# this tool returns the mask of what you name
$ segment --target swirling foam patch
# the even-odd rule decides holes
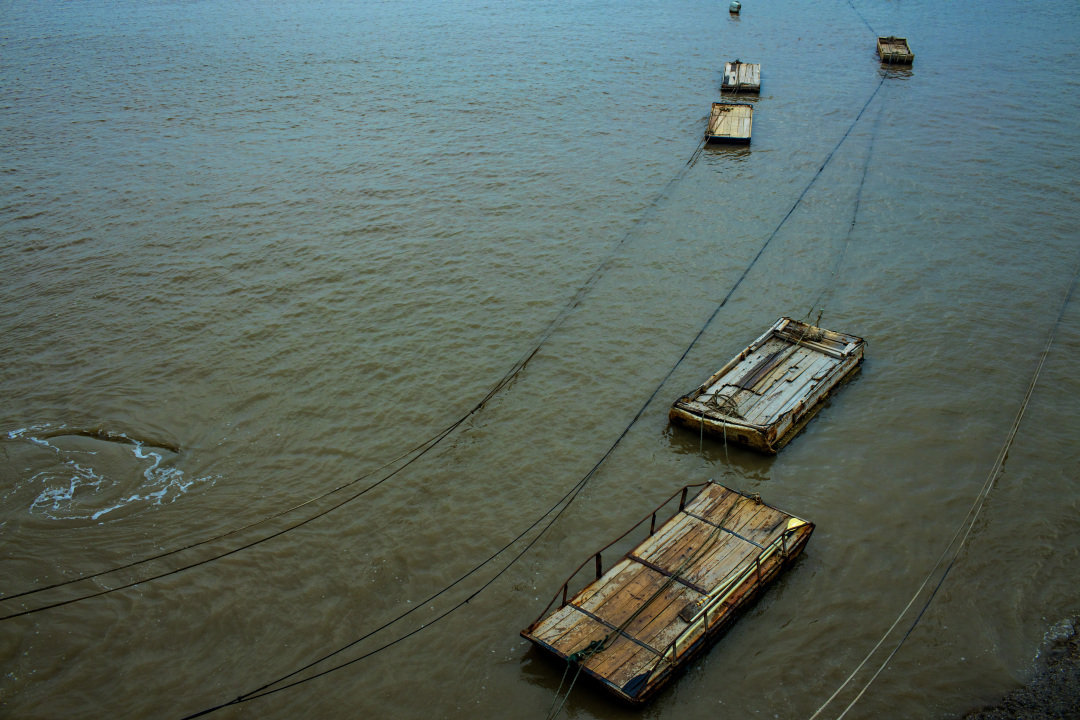
[[[29,511],[35,515],[55,520],[71,520],[108,521],[110,515],[125,509],[130,512],[174,502],[195,486],[214,482],[217,478],[211,475],[191,479],[164,456],[171,451],[118,432],[88,432],[63,426],[37,425],[8,432],[8,439],[27,442],[50,451],[55,458],[55,465],[30,476],[29,483],[39,492],[30,504]],[[54,442],[58,438],[88,438],[103,445],[101,450],[63,448]],[[130,472],[104,461],[102,454],[107,446],[114,456],[119,451],[131,461]]]

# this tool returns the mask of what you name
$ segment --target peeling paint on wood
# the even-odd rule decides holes
[[[865,340],[855,336],[823,329],[784,317],[694,391],[678,399],[669,412],[669,420],[701,433],[705,433],[773,455],[790,441],[820,409],[831,392],[859,369],[864,355]]]
[[[567,588],[577,571],[565,582],[547,609],[562,596],[562,604],[548,615],[547,610],[521,634],[541,649],[567,661],[581,664],[581,670],[619,698],[632,703],[644,703],[695,657],[709,647],[729,624],[800,554],[814,528],[813,524],[765,504],[761,500],[710,482],[688,503],[680,502],[680,510],[606,572],[566,600]],[[592,558],[588,558],[577,570],[584,569]]]

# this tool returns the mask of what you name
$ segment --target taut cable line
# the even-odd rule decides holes
[[[477,597],[503,575],[533,547],[572,504],[645,413],[655,399],[762,256],[765,250],[795,211],[861,118],[883,84],[884,76],[842,136],[826,157],[785,215],[759,248],[744,270],[634,416],[591,469],[555,504],[514,538],[455,580],[408,610],[357,638],[292,671],[228,701],[185,716],[183,720],[201,717],[231,706],[251,701],[293,688],[355,664],[395,645],[435,625]],[[401,620],[445,593],[488,565],[539,526],[548,515],[552,517],[528,543],[490,578],[465,598],[427,622],[416,627],[404,634],[356,657],[307,676],[282,683],[351,648]],[[701,144],[677,176],[667,186],[661,196],[695,164],[702,148]]]
[[[0,603],[91,580],[158,560],[227,538],[286,515],[326,498],[394,465],[410,455],[416,454],[399,468],[357,493],[325,510],[276,532],[224,552],[167,571],[114,587],[0,616],[0,621],[11,619],[101,596],[172,575],[223,558],[285,534],[327,514],[360,497],[396,475],[431,450],[467,420],[485,407],[487,403],[516,378],[587,295],[610,266],[622,248],[635,234],[632,228],[626,232],[553,320],[548,325],[529,350],[521,356],[483,398],[466,413],[428,439],[364,475],[295,505],[234,529],[179,547],[93,573],[0,597]],[[654,211],[700,158],[705,143],[701,139],[687,161],[643,209],[644,216]]]
[[[919,623],[956,562],[974,527],[977,519],[1004,465],[1036,386],[1060,325],[1080,277],[1080,261],[1079,259],[1057,316],[1048,334],[1047,340],[1017,412],[995,461],[973,502],[948,543],[911,598],[879,640],[841,684],[808,719],[813,720],[819,717],[878,651],[914,605],[948,556],[947,564],[911,624],[873,674],[836,719],[843,718],[860,699],[900,649]]]

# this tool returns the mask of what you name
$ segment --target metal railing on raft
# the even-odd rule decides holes
[[[684,510],[687,500],[688,491],[693,488],[703,487],[716,483],[709,482],[689,484],[674,493],[663,501],[649,514],[645,516],[621,535],[585,559],[566,579],[559,590],[532,624],[534,626],[546,615],[561,594],[561,600],[560,609],[568,603],[568,589],[570,584],[582,569],[592,560],[595,565],[595,580],[601,578],[603,574],[602,553],[624,539],[649,519],[649,531],[645,538],[651,537],[656,531],[658,513],[672,501],[675,497],[680,496],[678,509],[662,522],[666,522],[676,515]]]
[[[749,595],[763,586],[762,566],[779,550],[780,560],[765,569],[766,576],[773,574],[777,568],[789,559],[789,551],[798,545],[798,541],[789,548],[786,541],[799,529],[808,523],[797,518],[791,518],[788,526],[777,539],[764,548],[755,556],[753,565],[731,573],[711,592],[699,601],[705,606],[688,620],[688,626],[668,644],[667,648],[660,654],[660,660],[674,663],[679,657],[679,647],[681,643],[685,652],[688,638],[691,645],[707,635],[712,628],[710,613],[715,617],[715,608],[726,603],[734,593],[743,588],[743,584],[753,575],[753,582],[745,591]]]

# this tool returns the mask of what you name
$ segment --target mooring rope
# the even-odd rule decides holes
[[[470,602],[500,577],[526,553],[568,508],[584,488],[591,473],[581,480],[544,514],[516,537],[456,580],[411,608],[363,635],[309,663],[229,701],[186,716],[182,720],[204,716],[229,706],[236,705],[290,689],[361,661],[391,647],[436,624]],[[427,622],[400,636],[377,647],[357,657],[285,685],[275,686],[331,658],[384,630],[441,596],[487,565],[538,526],[543,519],[553,513],[553,517],[549,521],[532,540],[502,568],[469,596]]]
[[[235,699],[187,716],[183,720],[203,716],[232,705],[250,701],[300,685],[351,665],[386,649],[434,625],[475,598],[520,560],[571,505],[644,414],[647,409],[701,335],[699,332],[688,348],[653,391],[635,415],[599,460],[592,467],[559,501],[515,538],[453,582],[383,625],[303,666],[256,689],[240,695]],[[280,683],[335,656],[399,621],[443,594],[483,568],[538,526],[544,518],[553,513],[551,519],[521,551],[512,558],[492,577],[468,597],[426,623],[399,637],[362,655],[306,677],[275,688]]]
[[[797,339],[775,365],[779,366],[796,352],[809,332],[812,325],[820,329],[823,310],[819,310],[817,319],[811,323],[812,312],[832,293],[834,279],[841,268],[855,228],[861,203],[862,194],[870,163],[874,146],[884,108],[883,104],[879,109],[871,136],[869,147],[863,165],[859,184],[856,193],[851,220],[839,253],[831,271],[816,299],[807,311],[802,321],[805,326]],[[745,411],[751,411],[761,399],[752,399],[745,407]],[[727,460],[727,439],[725,422],[724,433],[725,460]],[[712,405],[722,412],[726,411],[714,401]],[[704,415],[702,415],[702,426],[704,423]],[[715,401],[715,396],[709,399]],[[733,397],[727,396],[733,401]],[[810,339],[821,339],[816,337]]]
[[[590,643],[583,649],[567,657],[566,668],[559,686],[554,696],[551,708],[546,716],[546,720],[555,720],[561,713],[572,692],[578,678],[584,667],[584,661],[602,649],[602,644],[607,638],[602,641],[598,640]],[[565,694],[560,701],[561,689],[570,668],[576,662],[577,669],[571,682]]]
[[[851,0],[847,0],[848,4],[851,8],[858,16],[864,24],[876,38],[877,33],[867,20],[863,14],[859,11]]]
[[[768,246],[791,216],[860,119],[881,87],[880,82],[843,135],[827,156],[781,221],[766,239],[731,288],[704,323],[631,420],[592,468],[582,477],[560,501],[515,538],[453,582],[424,601],[370,632],[304,666],[234,699],[187,716],[183,720],[203,716],[232,705],[246,702],[289,689],[349,666],[380,652],[434,625],[466,604],[492,584],[529,551],[579,496],[581,492],[636,424],[677,369],[686,358],[761,257]],[[554,512],[554,516],[545,524],[531,541],[490,579],[468,597],[426,623],[391,641],[357,657],[308,676],[278,687],[274,686],[350,648],[400,620],[457,585],[487,565],[538,526],[542,520]],[[702,142],[675,179],[669,182],[668,188],[697,162],[703,147]]]
[[[723,307],[768,245],[795,211],[809,190],[820,176],[878,93],[888,76],[884,74],[875,89],[845,133],[827,156],[825,160],[784,217],[770,235],[758,253],[728,294],[719,305],[706,323],[706,328],[718,312]],[[818,298],[807,312],[806,319],[808,321],[813,309],[831,290],[831,279],[839,270],[854,228],[861,200],[862,191],[870,161],[869,151],[863,168],[852,217],[841,252],[830,277]],[[805,326],[798,341],[794,343],[788,351],[788,357],[796,351],[809,329]],[[723,423],[725,460],[729,462],[727,454],[727,424]],[[703,435],[704,415],[702,413],[700,434]],[[876,124],[871,142],[871,150],[877,131]],[[876,123],[880,123],[881,111],[879,111]],[[750,408],[757,403],[750,403]],[[711,399],[715,401],[715,393]],[[699,438],[699,451],[701,451]]]
[[[192,543],[104,570],[12,594],[0,596],[0,603],[95,579],[184,552],[237,534],[289,514],[344,490],[416,453],[401,467],[338,504],[279,531],[210,557],[132,582],[6,615],[0,617],[0,621],[11,619],[98,597],[173,575],[209,563],[255,546],[303,526],[355,500],[393,477],[431,450],[467,420],[478,412],[521,373],[552,335],[566,320],[607,270],[623,247],[635,234],[633,229],[627,231],[560,312],[538,337],[529,351],[522,355],[478,403],[463,415],[426,440],[379,467],[357,478],[293,506],[244,525]],[[676,185],[697,162],[702,154],[705,142],[702,138],[684,164],[645,208],[642,221],[655,211]]]
[[[167,572],[124,585],[106,589],[98,592],[0,617],[3,620],[30,614],[88,599],[131,587],[140,583],[158,579],[219,559],[238,551],[249,548],[297,528],[365,494],[392,477],[434,447],[432,438],[375,469],[322,495],[310,499],[274,514],[221,534],[180,547],[105,570],[0,598],[0,603],[97,578],[193,549],[230,536],[288,514],[355,484],[395,464],[412,453],[421,452],[401,467],[352,496],[343,502],[293,525],[275,534],[269,535],[234,549]],[[440,439],[459,425],[460,421],[443,430],[436,438]]]
[[[883,103],[879,108],[871,134],[869,146],[863,165],[859,183],[856,194],[850,223],[836,260],[830,273],[817,297],[811,305],[806,315],[807,320],[820,305],[831,295],[833,288],[833,281],[839,273],[847,254],[858,218],[865,183],[872,158],[873,152],[885,107]]]
[[[940,577],[909,627],[884,660],[851,701],[836,718],[840,720],[860,699],[897,653],[919,623],[956,562],[975,525],[977,519],[1004,465],[1036,386],[1060,325],[1080,277],[1080,261],[1078,261],[1058,314],[1049,332],[1046,342],[1024,396],[1004,442],[986,479],[968,511],[939,557],[901,612],[870,651],[825,702],[808,719],[815,720],[843,690],[869,661],[913,606],[918,598],[924,591],[954,545],[955,549]]]

